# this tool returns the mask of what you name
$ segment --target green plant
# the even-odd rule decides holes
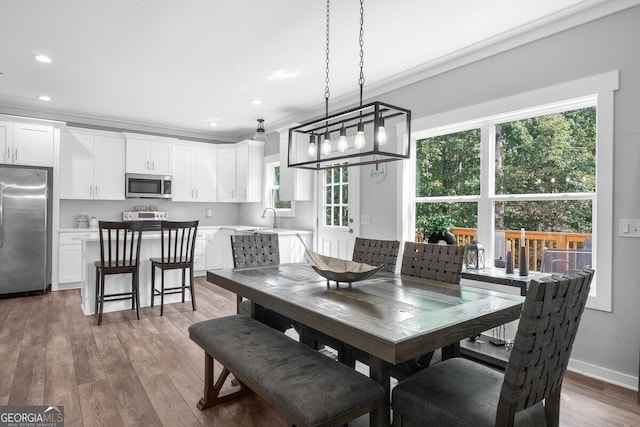
[[[423,229],[423,234],[426,238],[433,234],[444,235],[450,228],[453,224],[453,220],[451,216],[447,214],[438,214],[425,217],[420,217],[418,220],[418,226]]]

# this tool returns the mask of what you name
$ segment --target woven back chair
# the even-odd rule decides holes
[[[559,425],[559,409],[562,383],[594,273],[590,268],[579,272],[559,277],[532,280],[524,304],[513,347],[504,375],[479,363],[461,358],[452,358],[437,364],[399,383],[393,391],[394,426],[424,425],[426,419],[432,425],[483,426],[544,426],[555,427]]]
[[[441,281],[458,284],[460,279],[464,255],[464,247],[453,245],[444,245],[425,243],[405,242],[401,268],[401,274],[438,280]]]
[[[352,259],[354,261],[376,266],[384,264],[382,271],[391,272],[395,272],[399,250],[400,242],[396,240],[390,240],[368,239],[356,237]]]
[[[231,245],[234,268],[239,269],[264,266],[272,266],[280,264],[279,248],[279,241],[277,233],[254,233],[252,234],[230,235]],[[274,311],[252,303],[252,301],[239,295],[237,297],[237,313],[255,317],[267,325],[279,331],[284,332],[292,326],[292,320]]]
[[[254,234],[234,235],[230,235],[234,268],[244,268],[276,265],[280,264],[279,245],[278,235],[274,233],[252,233]]]

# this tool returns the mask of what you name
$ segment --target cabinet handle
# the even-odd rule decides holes
[[[17,161],[18,155],[18,150],[17,146],[14,150],[14,162]]]
[[[199,196],[199,192],[198,189],[195,190],[196,198],[200,197]]]
[[[155,161],[152,161],[151,164],[151,170],[155,170]]]
[[[191,193],[191,198],[194,198],[194,191],[192,188]]]
[[[93,196],[93,185],[90,185],[90,196]]]
[[[99,188],[96,184],[95,189],[95,196],[98,197],[99,197]]]
[[[150,168],[150,163],[147,159],[146,164],[146,169],[149,170]]]
[[[11,149],[9,148],[7,148],[6,155],[6,160],[8,163],[11,159]]]

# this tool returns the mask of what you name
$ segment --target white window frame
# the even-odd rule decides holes
[[[433,136],[476,128],[480,128],[482,141],[494,141],[495,124],[522,118],[579,108],[595,101],[597,110],[596,177],[596,193],[580,193],[579,197],[593,200],[593,233],[594,239],[593,256],[596,274],[593,281],[591,294],[587,303],[588,308],[611,312],[612,290],[613,176],[614,108],[614,91],[618,89],[619,81],[618,70],[583,79],[531,92],[521,94],[413,121],[412,129],[423,129],[412,133],[411,161],[403,162],[403,181],[411,184],[404,187],[401,217],[408,220],[402,222],[401,234],[404,240],[412,240],[415,233],[415,203],[420,201],[415,196],[416,181],[415,160],[416,141]],[[481,168],[481,186],[480,195],[455,197],[429,198],[430,202],[459,202],[476,201],[478,205],[478,241],[491,242],[487,247],[488,259],[492,259],[494,226],[493,213],[494,201],[501,200],[531,199],[531,196],[501,195],[490,194],[494,178],[494,145],[485,143],[481,149],[481,165],[489,165]],[[576,199],[575,193],[566,199]]]
[[[272,207],[272,200],[271,196],[274,185],[273,174],[275,167],[280,166],[280,158],[278,154],[275,155],[266,156],[264,162],[264,169],[265,173],[264,180],[264,208],[274,208],[279,218],[280,217],[295,217],[295,201],[291,200],[291,209],[277,208]],[[281,172],[282,174],[282,167]]]

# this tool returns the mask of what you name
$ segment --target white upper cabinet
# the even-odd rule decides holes
[[[288,168],[288,129],[280,129],[280,200],[307,201],[312,199],[313,189],[313,171],[304,169]]]
[[[236,184],[237,196],[236,198],[238,202],[261,202],[263,198],[264,150],[265,143],[261,141],[247,140],[236,144]]]
[[[173,161],[172,201],[189,201],[212,202],[216,202],[216,149],[212,144],[200,143],[179,143],[174,146]]]
[[[165,175],[172,175],[172,168],[173,164],[172,157],[174,143],[178,140],[170,138],[159,137],[148,135],[125,133],[126,141],[126,172],[131,173]]]
[[[4,121],[0,123],[0,163],[7,164],[48,167],[53,166],[54,150],[54,128],[50,125],[39,124],[15,123]]]
[[[236,146],[232,144],[224,144],[217,147],[216,171],[217,187],[217,202],[237,202],[236,179]]]
[[[60,176],[61,180],[60,189],[61,198],[72,199],[125,200],[125,141],[121,134],[109,132],[69,129],[62,132],[60,147]]]

